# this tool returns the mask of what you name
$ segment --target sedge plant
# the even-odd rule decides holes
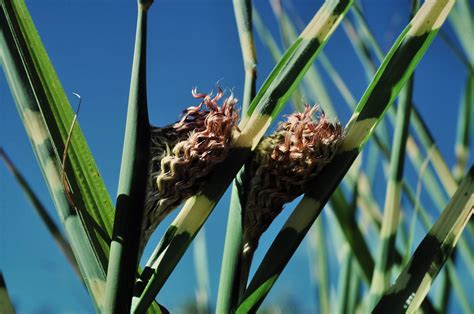
[[[0,0],[0,59],[20,116],[54,203],[61,227],[57,227],[25,179],[1,149],[0,154],[31,201],[49,231],[81,277],[97,311],[103,313],[162,313],[168,310],[156,301],[158,295],[197,235],[194,251],[195,266],[199,283],[196,309],[201,313],[209,313],[215,302],[217,313],[253,313],[259,309],[305,237],[310,236],[310,267],[319,270],[313,284],[316,288],[320,312],[412,312],[421,307],[425,311],[444,311],[451,295],[456,296],[464,312],[473,310],[460,281],[458,260],[469,265],[473,258],[468,246],[472,243],[473,169],[468,172],[472,108],[472,39],[463,32],[472,25],[472,10],[468,1],[428,0],[413,9],[413,17],[385,54],[372,34],[361,4],[351,0],[328,0],[314,10],[312,18],[299,34],[285,3],[271,1],[283,43],[281,47],[250,0],[233,0],[234,13],[228,20],[235,20],[242,54],[244,81],[241,101],[237,91],[225,91],[218,86],[211,93],[192,90],[192,105],[185,107],[175,123],[159,127],[150,123],[147,89],[147,28],[150,10],[166,10],[159,1],[137,0],[137,24],[117,195],[114,207],[83,133],[23,0]],[[416,87],[411,77],[447,18],[450,22],[461,46],[451,45],[456,54],[469,69],[464,95],[461,100],[455,149],[456,162],[451,170],[412,98]],[[363,65],[367,88],[358,102],[324,47],[342,23]],[[229,186],[231,191],[224,245],[217,294],[210,293],[212,273],[220,271],[209,267],[204,225]],[[440,215],[433,226],[425,200],[414,193],[413,185],[404,168],[405,154],[417,170],[417,177]],[[257,79],[257,47],[254,26],[276,64],[259,87]],[[442,289],[453,287],[455,293],[450,294],[439,288],[443,301],[439,304],[427,296],[432,283],[445,263],[449,281]],[[328,261],[337,249],[327,244],[327,234],[337,235],[341,247],[339,279],[333,281]],[[383,207],[371,186],[376,181],[380,156],[388,170]],[[406,232],[407,207],[414,212],[412,221],[423,223],[425,237],[411,255],[415,226]],[[269,247],[258,244],[281,213],[290,214]],[[352,114],[345,126],[338,119],[341,109],[328,88],[333,83]],[[0,309],[8,314],[15,311],[1,273]],[[279,114],[289,102],[293,103],[292,114],[280,119]],[[449,258],[458,243],[460,259]],[[328,202],[331,210],[324,218],[319,217]],[[308,98],[318,102],[318,106],[303,105]],[[146,244],[154,247],[152,254],[146,257]],[[156,243],[153,236],[157,229],[162,239]],[[138,265],[142,255],[147,261],[143,268]],[[426,156],[422,156],[416,141],[421,143]],[[255,258],[258,251],[264,256],[262,261]],[[174,216],[168,226],[168,216]]]

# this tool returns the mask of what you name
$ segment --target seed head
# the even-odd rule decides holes
[[[234,133],[237,129],[238,114],[235,108],[237,101],[232,95],[224,100],[220,107],[219,101],[223,96],[223,91],[219,88],[216,96],[199,93],[194,89],[192,93],[194,98],[202,99],[201,103],[197,106],[188,107],[183,113],[181,120],[170,126],[163,128],[156,128],[152,130],[152,136],[151,157],[149,183],[146,203],[142,242],[145,244],[159,223],[175,208],[187,198],[200,192],[204,186],[210,173],[215,166],[224,160],[227,155]]]
[[[308,182],[316,176],[333,158],[342,139],[342,126],[338,122],[332,123],[327,119],[323,111],[318,112],[320,117],[313,117],[318,110],[316,106],[310,108],[307,104],[304,112],[289,115],[286,122],[280,123],[275,133],[262,140],[256,148],[249,165],[246,169],[246,181],[248,185],[248,193],[244,218],[244,242],[247,247],[256,247],[260,236],[268,227],[276,216],[282,211],[284,204],[290,202],[303,193]]]

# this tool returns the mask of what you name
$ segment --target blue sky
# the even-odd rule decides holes
[[[79,93],[83,99],[79,121],[112,199],[116,192],[126,111],[136,18],[136,1],[88,0],[50,0],[36,1],[26,0],[27,4],[45,46],[67,93],[74,105],[73,91]],[[242,96],[244,75],[239,43],[231,1],[183,1],[157,0],[149,12],[148,51],[148,97],[150,120],[153,125],[163,125],[176,121],[183,109],[196,103],[191,96],[191,89],[196,86],[200,91],[209,92],[219,80],[221,87],[233,90],[238,99]],[[19,313],[79,313],[94,312],[89,297],[35,214],[19,188],[4,167],[0,165],[0,265]],[[458,106],[468,72],[442,41],[437,37],[416,71],[414,99],[448,163],[454,164],[454,147]],[[53,205],[15,107],[4,76],[0,74],[0,144],[8,153],[28,179],[46,206],[55,214]],[[305,310],[314,310],[314,291],[310,284],[306,244],[303,244],[268,297],[268,303],[285,298],[299,300]],[[407,22],[409,1],[366,1],[364,7],[368,21],[381,45],[386,52]],[[367,86],[365,74],[341,26],[323,49],[358,100]],[[227,207],[229,196],[227,192],[206,224],[211,281],[211,300],[215,300],[227,217]],[[187,300],[194,298],[195,276],[191,249],[185,256],[158,297],[160,302],[174,310]],[[274,65],[273,59],[257,37],[258,73],[258,85],[262,84]],[[304,23],[308,22],[323,1],[295,0],[292,7]],[[322,75],[343,125],[350,115],[335,87]],[[278,27],[267,1],[255,1],[264,21],[279,40]],[[287,215],[287,210],[262,238],[261,250],[267,247]],[[379,202],[383,204],[384,184],[374,187]],[[335,246],[332,237],[328,236],[328,246]],[[407,166],[408,176],[413,176],[413,169]],[[153,239],[158,242],[162,226]],[[256,261],[260,260],[263,252],[257,251]],[[288,105],[283,114],[291,112]],[[330,272],[337,275],[337,267]],[[310,104],[315,99],[306,99]]]

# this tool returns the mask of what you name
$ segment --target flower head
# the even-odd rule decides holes
[[[287,121],[280,123],[275,133],[262,140],[257,147],[247,170],[248,193],[244,219],[245,228],[244,233],[244,240],[247,245],[256,246],[260,236],[268,227],[276,216],[281,212],[284,204],[290,202],[303,193],[308,182],[316,176],[333,158],[342,139],[342,126],[338,123],[332,123],[326,117],[323,111],[318,112],[318,107],[309,107],[307,104],[303,113],[295,113],[287,117]],[[313,117],[318,114],[317,118]]]
[[[197,106],[188,107],[183,113],[181,120],[170,126],[152,131],[152,157],[150,167],[150,176],[143,228],[144,232],[143,241],[147,241],[158,224],[175,208],[185,199],[201,191],[210,173],[216,165],[224,160],[229,150],[233,135],[237,128],[238,115],[235,105],[237,101],[232,95],[222,101],[222,105],[218,105],[224,94],[219,88],[215,96],[199,93],[194,89],[192,93],[194,98],[201,99],[201,103]]]

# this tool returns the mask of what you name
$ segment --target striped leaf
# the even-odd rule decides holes
[[[434,280],[454,248],[462,232],[472,216],[474,212],[474,166],[469,171],[444,211],[420,244],[407,265],[401,273],[393,286],[388,289],[373,311],[375,313],[397,313],[406,312],[411,313],[417,310],[423,300],[426,296]]]
[[[422,57],[449,13],[454,1],[426,1],[399,37],[387,55],[371,83],[362,97],[346,128],[345,138],[338,152],[331,163],[326,166],[318,176],[311,188],[297,206],[285,224],[262,261],[245,294],[245,298],[237,310],[238,314],[256,310],[301,242],[309,228],[317,217],[330,196],[342,179],[370,136],[386,110],[392,103]]]
[[[47,183],[60,218],[89,291],[97,308],[101,307],[105,284],[105,277],[112,224],[113,207],[89,149],[78,124],[72,133],[65,170],[65,175],[71,190],[71,195],[66,192],[61,175],[61,164],[62,154],[74,114],[35,28],[23,1],[3,0],[1,4],[0,21],[2,35],[0,39],[2,65],[14,97],[18,110]],[[73,202],[68,201],[70,196]]]

